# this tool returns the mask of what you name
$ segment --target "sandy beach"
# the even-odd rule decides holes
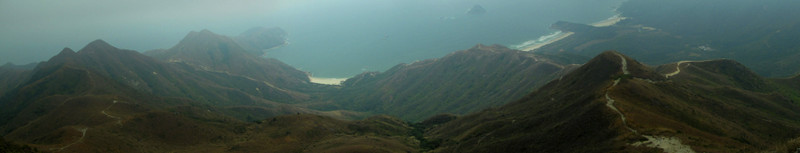
[[[563,39],[568,37],[574,34],[573,32],[566,32],[564,33],[560,32],[545,41],[542,42],[532,43],[529,45],[520,47],[516,47],[523,51],[533,51],[544,46]],[[626,18],[619,15],[615,15],[607,19],[590,24],[591,25],[597,27],[605,27],[613,25],[625,19],[627,19]],[[546,37],[548,36],[544,36],[542,37]]]
[[[536,49],[540,48],[544,46],[560,40],[568,37],[573,34],[575,34],[572,32],[568,32],[564,33],[561,33],[551,39],[541,43],[536,43],[529,46],[527,46],[521,49],[523,51],[532,51]]]
[[[313,83],[323,84],[330,85],[341,85],[341,83],[347,79],[349,78],[321,78],[309,76],[310,81]]]

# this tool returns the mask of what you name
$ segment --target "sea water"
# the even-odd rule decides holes
[[[441,57],[455,51],[468,49],[477,44],[500,44],[516,49],[538,43],[544,42],[557,36],[561,32],[548,28],[557,21],[565,21],[589,24],[609,18],[618,13],[613,11],[623,0],[368,0],[337,0],[329,1],[299,2],[285,7],[272,15],[266,22],[284,29],[288,32],[290,45],[267,52],[266,57],[278,59],[303,71],[309,72],[316,78],[346,78],[368,71],[384,71],[400,63],[409,63],[414,61]],[[473,5],[481,5],[487,13],[478,15],[465,14]]]

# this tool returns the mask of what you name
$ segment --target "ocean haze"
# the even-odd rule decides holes
[[[282,1],[275,0],[263,1],[234,1],[222,3],[217,1],[206,0],[192,1],[187,0],[165,1],[146,0],[142,1],[99,1],[87,0],[65,1],[26,1],[10,0],[0,2],[0,37],[0,63],[10,62],[21,64],[46,60],[59,52],[62,48],[67,47],[78,49],[87,43],[97,39],[103,39],[121,48],[132,49],[140,51],[163,48],[168,48],[175,44],[191,30],[210,29],[220,33],[233,35],[263,23],[257,21],[277,10],[291,1],[286,0]]]
[[[349,77],[365,71],[383,71],[396,64],[431,58],[440,57],[453,51],[466,49],[479,43],[486,44],[517,45],[554,32],[548,26],[558,20],[582,23],[591,23],[616,15],[613,11],[622,0],[568,0],[564,1],[548,0],[517,1],[511,0],[492,1],[488,0],[438,0],[434,1],[418,0],[403,1],[399,0],[384,0],[292,1],[288,0],[223,2],[211,1],[95,1],[81,0],[65,2],[5,1],[0,2],[0,33],[0,63],[11,62],[21,64],[46,60],[65,47],[79,49],[84,44],[96,39],[102,39],[118,47],[140,51],[173,47],[187,32],[208,29],[216,33],[233,36],[255,26],[280,27],[288,31],[290,45],[268,52],[267,57],[278,59],[302,70],[310,72],[317,77]],[[488,12],[478,16],[467,15],[466,11],[475,5],[482,5]]]
[[[605,19],[616,14],[613,10],[621,1],[560,1],[544,0],[522,1],[486,1],[478,0],[462,1],[450,0],[428,1],[374,1],[322,2],[312,7],[285,10],[276,23],[289,23],[282,27],[288,31],[291,45],[267,52],[267,56],[279,59],[304,71],[308,71],[317,77],[333,77],[337,78],[348,77],[367,71],[383,71],[399,63],[409,63],[419,60],[440,57],[454,51],[467,49],[477,44],[497,44],[513,46],[557,31],[549,29],[549,25],[560,20],[582,23],[591,23]],[[488,13],[476,16],[466,14],[467,10],[477,4],[484,7]]]

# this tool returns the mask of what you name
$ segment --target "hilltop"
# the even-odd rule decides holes
[[[331,96],[335,104],[344,109],[371,112],[379,114],[387,114],[414,121],[419,121],[430,116],[443,113],[464,114],[490,107],[500,106],[533,91],[547,82],[557,78],[574,68],[574,65],[562,65],[559,61],[539,55],[511,49],[497,45],[490,46],[478,45],[469,49],[455,52],[441,58],[426,60],[408,64],[400,64],[382,73],[368,72],[346,80],[340,90],[333,92]]]
[[[516,152],[542,151],[547,152],[652,152],[659,150],[670,152],[752,152],[771,148],[775,144],[782,144],[799,137],[800,123],[795,120],[800,116],[800,107],[796,102],[781,94],[777,94],[767,81],[750,73],[738,63],[729,60],[700,62],[682,68],[681,72],[669,78],[649,67],[616,52],[604,52],[562,78],[551,82],[522,99],[499,108],[486,110],[435,126],[426,133],[432,141],[440,142],[441,147],[435,148],[434,152],[488,152],[493,151]],[[671,146],[654,144],[668,142]],[[737,80],[753,80],[746,83]],[[725,69],[740,72],[720,71]],[[738,83],[730,84],[732,80]],[[716,80],[711,82],[703,80]]]

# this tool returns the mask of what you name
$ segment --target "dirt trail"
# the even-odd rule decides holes
[[[118,102],[117,100],[114,100],[113,103],[103,110],[100,112],[110,118],[115,119],[117,120],[117,124],[122,125],[121,120],[122,122],[122,118],[120,117],[114,116],[107,113],[106,111],[112,107],[112,106]]]
[[[681,64],[688,62],[691,62],[689,61],[679,61],[676,65],[676,71],[675,71],[671,73],[665,74],[665,77],[669,78],[669,77],[679,74],[681,72],[680,67]]]
[[[81,132],[82,132],[82,136],[76,141],[72,143],[60,148],[55,148],[50,150],[57,150],[53,152],[59,152],[64,150],[64,149],[69,147],[75,144],[82,142],[86,135],[86,131],[87,132],[89,128],[83,128],[77,129],[77,128],[75,129]]]
[[[702,61],[679,61],[676,65],[676,71],[675,71],[671,73],[665,74],[665,77],[668,78],[669,78],[680,73],[681,72],[680,65],[684,63],[702,62],[712,61],[710,60],[704,60]]]
[[[621,78],[617,78],[612,85],[606,90],[605,97],[607,101],[606,106],[613,110],[619,114],[623,124],[627,129],[636,134],[638,134],[638,132],[630,127],[628,126],[626,118],[622,112],[615,106],[614,105],[615,100],[610,97],[609,94],[610,90],[614,87],[618,85],[621,80]],[[621,68],[623,72],[623,74],[627,75],[631,73],[627,70],[627,61],[622,55],[618,54],[615,54],[620,57],[621,61]]]
[[[630,145],[638,146],[645,145],[649,147],[656,148],[660,148],[664,150],[664,152],[671,153],[695,153],[690,146],[685,145],[681,143],[680,138],[672,137],[642,135],[641,135],[649,140],[645,141],[637,142]],[[607,101],[606,106],[613,110],[619,114],[625,128],[631,131],[635,134],[639,135],[639,133],[628,125],[624,114],[616,107],[614,105],[615,100],[610,97],[609,93],[612,88],[618,85],[622,78],[617,78],[611,86],[606,90],[605,97]],[[623,74],[627,75],[631,73],[627,70],[627,60],[621,54],[615,54],[621,58],[621,67]],[[677,71],[666,75],[668,77],[678,74],[680,71],[679,67],[681,63],[692,62],[690,61],[682,61],[677,64]]]

